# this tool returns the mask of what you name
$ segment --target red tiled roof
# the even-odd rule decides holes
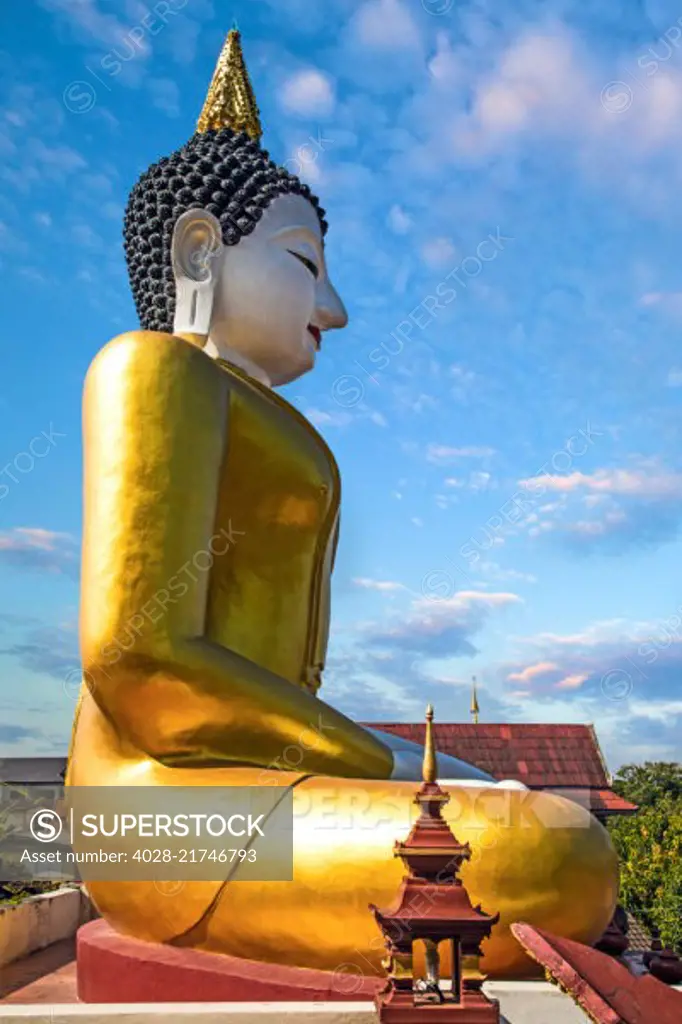
[[[628,801],[609,789],[601,790],[596,790],[592,789],[589,793],[591,803],[590,805],[593,810],[600,810],[606,813],[633,813],[637,811],[638,806]]]
[[[564,787],[560,786],[542,787],[535,786],[530,788],[542,789],[573,800],[593,812],[605,815],[620,814],[631,814],[636,812],[638,807],[615,793],[610,789],[600,789],[588,787]]]
[[[509,723],[504,724],[434,723],[433,728],[436,749],[477,766],[497,779],[517,779],[531,788],[572,789],[574,798],[588,801],[592,809],[610,813],[631,813],[637,808],[610,790],[607,772],[593,727],[589,725],[568,725]],[[425,725],[408,723],[364,723],[421,744],[424,740]],[[583,799],[580,791],[589,791]]]
[[[647,929],[629,912],[627,912],[628,928],[627,935],[629,943],[628,952],[645,952],[650,950],[652,938]]]

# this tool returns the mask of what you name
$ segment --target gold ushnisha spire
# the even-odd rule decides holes
[[[219,130],[229,128],[236,132],[244,132],[255,140],[259,140],[262,134],[259,112],[255,97],[242,52],[240,34],[238,30],[234,29],[229,32],[217,64],[197,126],[197,132],[201,133],[211,130]]]

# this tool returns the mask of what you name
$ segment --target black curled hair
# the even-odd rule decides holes
[[[246,134],[223,129],[194,135],[188,143],[169,157],[162,158],[142,175],[130,193],[124,220],[124,246],[131,288],[142,329],[172,332],[175,306],[175,286],[171,258],[171,243],[175,223],[182,214],[193,208],[204,208],[220,221],[223,243],[233,246],[253,230],[268,205],[279,195],[296,194],[307,198],[316,209],[324,236],[327,229],[324,211],[306,184],[270,160],[268,152]]]

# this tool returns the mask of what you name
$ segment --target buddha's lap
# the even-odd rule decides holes
[[[102,914],[119,930],[152,941],[175,941],[196,948],[267,961],[334,970],[340,963],[370,962],[379,967],[382,946],[367,904],[388,905],[394,900],[405,867],[393,854],[394,840],[406,838],[416,813],[414,783],[338,779],[330,777],[298,777],[293,790],[293,878],[290,882],[240,881],[238,867],[229,881],[185,882],[181,887],[151,883],[94,883],[89,888]],[[606,832],[587,811],[553,795],[485,787],[447,785],[450,801],[443,811],[458,839],[471,845],[472,857],[461,872],[474,904],[480,902],[485,910],[502,916],[486,949],[486,969],[498,974],[505,971],[524,973],[525,957],[507,928],[510,922],[521,919],[588,943],[600,936],[611,915],[617,892],[617,861]]]

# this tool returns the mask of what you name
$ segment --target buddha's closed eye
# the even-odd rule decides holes
[[[287,250],[290,254],[298,259],[311,273],[316,280],[319,278],[319,269],[313,261],[299,253],[292,250]]]

